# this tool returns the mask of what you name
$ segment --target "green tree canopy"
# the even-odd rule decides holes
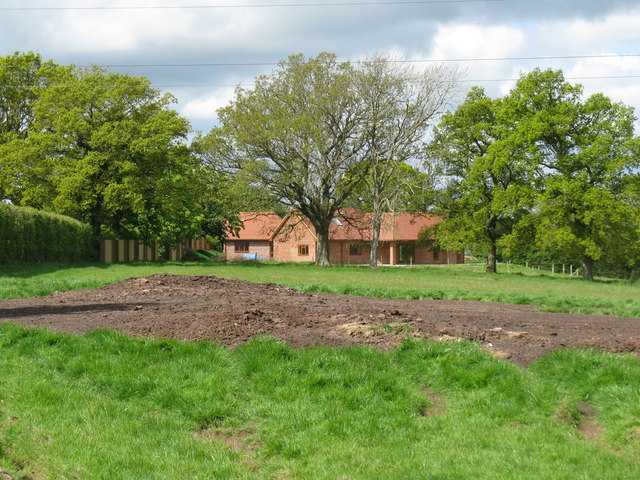
[[[270,74],[259,76],[253,89],[238,88],[231,104],[218,112],[221,126],[212,130],[207,141],[211,148],[210,161],[218,167],[238,171],[253,184],[261,186],[275,198],[305,215],[314,225],[318,242],[317,264],[329,265],[328,228],[335,212],[345,203],[367,172],[363,164],[366,157],[365,146],[365,109],[357,94],[354,81],[354,71],[350,63],[339,63],[333,54],[323,53],[314,58],[307,59],[301,55],[295,55],[283,62]]]
[[[537,69],[522,77],[508,95],[501,99],[489,99],[480,88],[473,88],[466,100],[455,112],[445,115],[428,150],[442,165],[444,187],[439,208],[446,220],[434,230],[441,245],[457,248],[480,248],[487,253],[487,271],[495,272],[497,246],[503,245],[507,253],[527,243],[535,243],[537,248],[568,258],[582,258],[584,279],[593,280],[593,263],[599,261],[629,266],[637,264],[640,257],[637,184],[640,165],[640,143],[633,130],[633,110],[598,93],[584,99],[581,85],[570,85],[559,71]],[[434,232],[425,232],[422,236],[427,237]]]
[[[25,138],[30,130],[34,117],[34,104],[38,98],[37,90],[51,83],[57,72],[62,68],[50,61],[44,62],[39,54],[31,53],[21,53],[17,52],[12,55],[0,57],[0,144],[15,138]]]
[[[640,163],[640,141],[634,134],[634,117],[632,108],[613,102],[603,94],[596,94],[584,99],[581,86],[567,83],[561,71],[535,70],[521,79],[508,97],[511,113],[517,118],[527,133],[525,140],[530,153],[539,165],[540,191],[535,212],[536,241],[540,246],[557,249],[568,255],[582,259],[583,277],[587,280],[593,280],[594,262],[602,261],[630,266],[640,258],[640,241],[635,203],[631,186],[637,180]]]
[[[97,67],[82,69],[70,67],[56,67],[47,62],[47,82],[30,89],[28,123],[21,135],[13,135],[0,146],[0,159],[4,168],[0,183],[1,195],[15,204],[30,206],[68,215],[90,224],[96,235],[110,235],[155,240],[170,244],[198,234],[202,213],[198,200],[203,186],[198,177],[198,164],[186,145],[186,137],[190,128],[187,121],[169,107],[174,100],[171,96],[152,88],[146,78],[107,72]],[[22,61],[40,63],[39,57],[26,53]]]
[[[437,211],[444,217],[444,221],[433,228],[421,233],[421,240],[426,241],[435,236],[441,246],[458,250],[472,248],[487,255],[487,272],[496,273],[497,251],[500,240],[511,234],[514,225],[522,219],[532,205],[534,195],[532,185],[534,166],[521,145],[515,140],[517,125],[514,118],[509,117],[503,101],[488,98],[483,89],[475,87],[469,92],[464,102],[453,112],[445,114],[434,132],[434,138],[428,150],[430,158],[439,164],[443,187],[440,193]]]

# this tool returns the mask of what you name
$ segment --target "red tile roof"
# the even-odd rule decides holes
[[[441,221],[440,217],[424,213],[402,213],[398,214],[386,213],[383,217],[380,235],[380,241],[401,241],[416,240],[419,233],[423,228],[437,224]],[[339,241],[370,241],[372,234],[372,222],[373,214],[353,209],[341,209],[331,222],[329,234],[330,240]],[[272,229],[273,234],[271,238],[287,224],[293,221],[299,222],[301,216],[291,213]],[[306,220],[305,223],[314,235],[316,229]]]
[[[381,230],[381,240],[413,240],[417,239],[419,233],[423,228],[432,226],[442,221],[441,217],[429,214],[423,213],[414,214],[410,213],[402,213],[400,214],[386,214],[386,224],[384,221]]]
[[[231,232],[228,237],[241,240],[263,240],[268,241],[274,231],[283,220],[280,216],[272,212],[240,212],[239,216],[242,223],[242,228],[236,233]]]
[[[384,213],[380,233],[380,241],[393,241],[416,240],[420,231],[424,228],[440,223],[441,218],[430,214],[422,213]],[[372,235],[373,214],[361,212],[352,209],[348,210],[343,209],[334,219],[330,227],[330,240],[370,240]]]

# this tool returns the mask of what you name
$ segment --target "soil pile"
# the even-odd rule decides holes
[[[395,300],[332,294],[311,294],[274,284],[258,284],[245,281],[207,276],[163,275],[130,279],[96,289],[52,294],[42,298],[0,300],[0,320],[80,334],[92,329],[107,328],[139,336],[170,337],[182,340],[212,340],[227,346],[235,346],[259,335],[273,336],[295,347],[318,345],[335,346],[366,344],[385,349],[394,348],[407,336],[444,340],[461,338],[475,341],[498,357],[507,358],[519,365],[527,365],[548,351],[566,347],[589,347],[607,351],[640,354],[640,320],[608,316],[536,312],[534,306],[464,301],[422,300]]]

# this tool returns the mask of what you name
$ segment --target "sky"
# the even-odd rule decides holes
[[[413,0],[125,0],[0,0],[0,57],[18,51],[35,51],[59,64],[100,65],[111,71],[147,76],[155,86],[174,95],[177,102],[173,107],[191,122],[194,131],[207,132],[216,124],[216,110],[230,102],[236,85],[250,86],[257,75],[272,71],[276,63],[297,52],[312,57],[323,51],[334,52],[340,60],[358,60],[378,53],[415,61],[417,66],[433,61],[457,67],[464,72],[454,107],[472,85],[482,86],[491,97],[506,95],[520,75],[536,67],[562,69],[569,82],[582,84],[587,95],[599,92],[631,106],[640,114],[640,2],[636,0]]]

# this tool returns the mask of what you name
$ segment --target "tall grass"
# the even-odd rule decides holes
[[[383,267],[374,271],[364,267],[337,266],[325,268],[308,265],[261,263],[206,264],[202,263],[172,263],[102,264],[67,265],[60,264],[0,266],[0,298],[28,297],[75,289],[92,288],[131,277],[162,273],[214,275],[260,282],[273,282],[312,292],[339,293],[401,299],[442,299],[473,300],[534,305],[543,310],[579,313],[598,313],[640,318],[640,283],[598,278],[597,282],[586,282],[574,277],[546,274],[505,273],[494,275],[480,273],[476,265],[409,267]]]
[[[150,479],[438,479],[490,478],[495,479],[640,479],[640,444],[638,440],[640,393],[640,362],[635,358],[569,350],[545,358],[526,371],[494,358],[467,342],[406,341],[397,351],[385,353],[369,348],[294,350],[272,339],[257,339],[232,351],[209,343],[184,344],[176,341],[136,339],[100,330],[82,338],[6,325],[0,326],[0,469],[13,478]],[[596,412],[588,421],[597,422],[603,434],[589,439],[582,432],[578,405],[587,404]]]

